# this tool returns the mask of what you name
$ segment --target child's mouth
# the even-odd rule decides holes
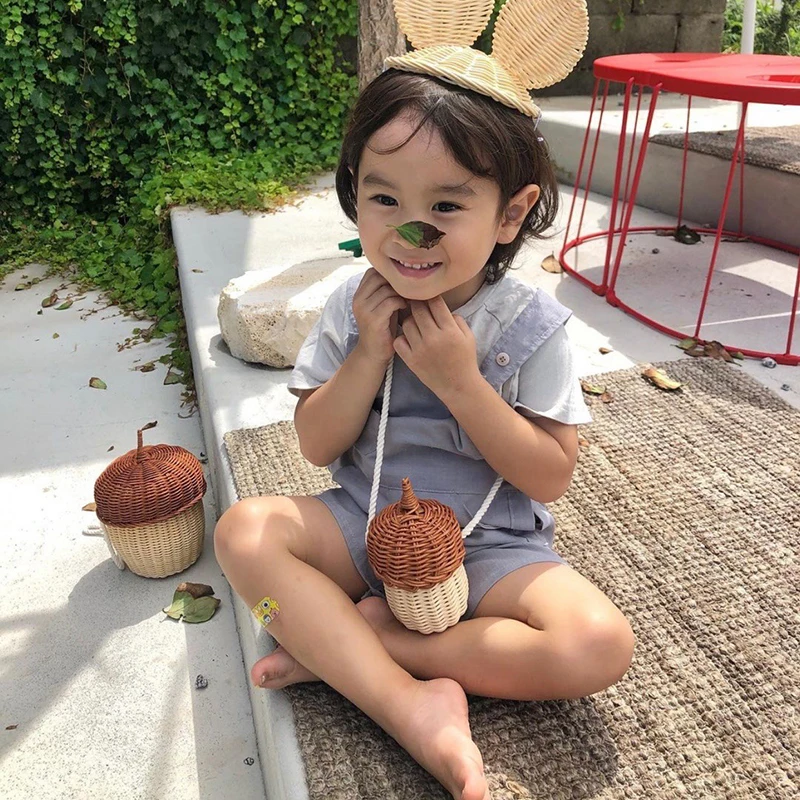
[[[394,266],[403,276],[413,278],[420,278],[427,277],[439,268],[442,264],[442,262],[437,262],[427,266],[423,265],[418,267],[407,267],[394,259],[391,259]]]

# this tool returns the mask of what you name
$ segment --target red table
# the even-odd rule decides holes
[[[740,102],[742,106],[741,120],[732,156],[726,187],[716,228],[697,228],[698,233],[716,234],[693,338],[703,341],[701,329],[722,236],[743,237],[745,123],[748,104],[753,103],[800,105],[800,58],[784,56],[723,54],[664,53],[660,54],[631,54],[601,58],[594,62],[595,87],[564,242],[559,259],[564,270],[605,297],[608,302],[664,333],[683,339],[687,334],[654,320],[621,301],[615,290],[629,234],[673,230],[670,226],[631,227],[630,223],[645,159],[652,121],[660,91],[668,91],[688,95],[687,114],[677,227],[682,223],[692,97],[696,96]],[[609,224],[607,229],[587,235],[581,235],[586,203],[590,190],[602,121],[611,82],[625,84],[625,93]],[[589,280],[567,261],[566,255],[588,241],[605,237],[607,241],[602,280],[599,284]],[[772,356],[778,363],[800,365],[800,353],[791,350],[800,289],[800,261],[789,320],[785,351],[772,353],[749,349],[738,343],[724,343],[727,349],[755,357]],[[570,234],[598,98],[602,91],[598,124],[584,190],[584,198],[576,235],[570,239]],[[741,166],[738,232],[726,231],[724,226],[737,167]],[[639,89],[624,188],[622,180],[626,158],[626,140],[634,86]],[[638,155],[634,154],[644,87],[652,92]],[[748,235],[746,239],[798,255],[800,251],[796,246]],[[800,198],[789,198],[797,204],[800,219]],[[614,254],[614,238],[619,242]]]

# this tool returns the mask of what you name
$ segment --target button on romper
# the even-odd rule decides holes
[[[453,508],[462,530],[474,516],[498,477],[439,398],[396,355],[377,506],[377,511],[400,499],[402,478],[409,477],[418,497],[435,499]],[[470,618],[485,593],[501,578],[524,565],[541,562],[567,563],[553,549],[554,520],[547,508],[504,480],[477,528],[464,540],[466,552],[464,564],[469,580],[468,607],[462,619]],[[547,339],[567,321],[571,312],[546,294],[506,275],[498,284],[486,285],[478,292],[510,290],[509,303],[516,303],[516,315],[492,341],[476,341],[481,374],[501,395],[506,384]],[[356,443],[329,467],[333,478],[340,486],[317,495],[330,509],[341,530],[356,568],[369,587],[368,595],[385,596],[382,585],[367,561],[365,538],[384,386],[380,387],[364,429]],[[352,351],[358,340],[358,330],[352,311],[352,297],[363,276],[348,279],[343,356]],[[303,350],[289,388],[306,388],[302,373]],[[476,314],[487,313],[481,305],[471,314],[463,314],[473,331]],[[466,312],[477,304],[470,301],[454,313]],[[307,341],[311,346],[314,331]]]

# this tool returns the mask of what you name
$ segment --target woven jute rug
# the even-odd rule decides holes
[[[757,128],[747,128],[745,136],[745,163],[776,170],[800,174],[800,125],[792,126]],[[717,156],[730,161],[737,136],[737,130],[725,130],[723,131],[691,132],[689,136],[689,149],[698,152]],[[679,148],[684,148],[684,133],[662,133],[650,138],[651,142]]]
[[[557,520],[556,547],[578,571],[601,588],[627,615],[638,638],[633,664],[621,683],[582,700],[525,703],[469,698],[473,735],[482,752],[494,800],[591,798],[755,800],[797,800],[800,772],[800,413],[732,365],[706,358],[657,364],[685,385],[680,392],[664,392],[644,380],[638,367],[588,378],[607,387],[614,401],[592,403],[594,424],[580,427],[584,443],[569,493],[550,506]],[[359,710],[323,684],[303,684],[288,688],[312,800],[416,800],[448,797],[440,786]],[[315,493],[331,485],[327,472],[308,465],[301,457],[291,422],[226,433],[225,440],[239,495]]]

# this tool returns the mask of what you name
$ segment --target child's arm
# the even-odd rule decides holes
[[[547,503],[559,498],[569,486],[577,458],[578,447],[576,426],[538,417],[535,422],[527,419],[509,405],[481,375],[477,362],[474,336],[464,319],[451,313],[440,296],[425,303],[410,301],[412,316],[403,323],[403,335],[395,341],[395,348],[409,367],[445,404],[489,465],[507,481],[536,501]]]
[[[294,421],[300,443],[301,452],[308,461],[317,466],[327,466],[348,449],[359,437],[366,423],[374,399],[381,385],[385,372],[385,365],[370,358],[357,345],[334,375],[319,388],[303,391],[295,410]]]
[[[344,453],[359,437],[367,421],[372,404],[380,388],[388,365],[394,354],[393,346],[398,312],[406,306],[406,301],[395,293],[390,284],[371,267],[363,277],[353,297],[353,312],[359,332],[358,343],[331,378],[315,389],[304,391],[295,409],[294,421],[300,443],[301,451],[306,459],[317,466],[327,466]]]
[[[440,397],[490,466],[507,481],[515,486],[532,499],[542,503],[552,502],[562,496],[569,486],[577,459],[578,447],[577,427],[541,417],[535,421],[527,419],[509,405],[478,372],[470,383]]]

